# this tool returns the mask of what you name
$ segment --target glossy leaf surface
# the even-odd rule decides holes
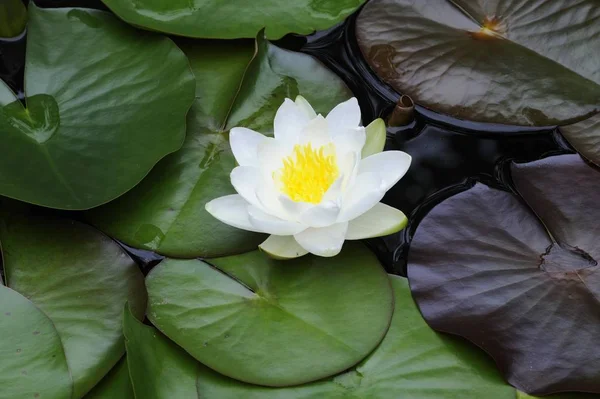
[[[183,36],[220,39],[254,38],[261,29],[266,28],[266,36],[271,39],[278,39],[288,33],[310,34],[314,31],[328,28],[342,21],[362,4],[365,0],[298,0],[291,2],[284,0],[265,0],[250,2],[243,0],[230,0],[226,2],[205,0],[173,0],[169,1],[157,0],[104,0],[102,1],[124,20],[131,24],[149,29]]]
[[[93,228],[70,220],[38,216],[28,213],[22,213],[16,208],[7,208],[3,201],[0,222],[0,232],[7,285],[27,298],[50,319],[60,338],[73,381],[74,397],[82,397],[119,361],[125,351],[121,322],[124,302],[131,303],[138,317],[142,317],[145,309],[146,297],[143,276],[136,265],[117,244]]]
[[[361,244],[346,245],[343,252],[335,258],[304,257],[298,260],[274,261],[258,250],[242,255],[211,260],[213,266],[198,260],[165,260],[148,274],[147,281],[149,296],[148,317],[161,331],[200,361],[219,372],[243,381],[274,386],[292,385],[315,380],[343,371],[363,359],[383,338],[389,326],[393,307],[393,296],[387,276],[376,258]]]
[[[595,361],[600,355],[595,344],[600,332],[600,272],[596,259],[600,259],[600,246],[597,239],[600,232],[595,215],[600,212],[599,172],[586,164],[576,155],[563,155],[525,164],[512,165],[512,178],[518,191],[531,209],[514,195],[479,184],[469,190],[448,199],[433,209],[420,224],[411,245],[408,272],[413,292],[423,314],[433,328],[463,336],[480,346],[493,356],[511,384],[527,393],[544,394],[563,391],[579,391],[600,393],[600,365]]]
[[[210,215],[204,207],[209,200],[236,192],[230,184],[229,174],[236,164],[228,143],[228,131],[234,126],[243,126],[268,134],[272,134],[274,114],[286,97],[294,98],[300,93],[308,99],[317,112],[326,113],[339,103],[352,95],[340,79],[310,56],[280,49],[260,39],[256,49],[250,41],[226,42],[183,42],[182,47],[188,56],[197,80],[196,100],[188,117],[188,134],[183,148],[160,163],[142,183],[128,194],[105,206],[92,211],[88,216],[93,223],[108,234],[134,247],[153,250],[165,255],[182,258],[213,257],[245,252],[256,248],[267,237],[227,226]]]
[[[85,399],[135,399],[134,393],[130,379],[128,366],[126,358],[124,357],[117,364],[104,378],[100,383],[98,383],[90,393],[83,398]]]
[[[161,158],[181,147],[185,134],[185,116],[193,100],[194,80],[185,56],[169,39],[154,34],[141,34],[106,12],[74,8],[40,9],[32,2],[29,8],[25,81],[26,109],[4,83],[0,81],[0,148],[9,148],[0,159],[0,195],[43,206],[64,209],[88,209],[112,200],[135,186]]]
[[[17,292],[0,284],[0,330],[2,334],[0,341],[0,399],[16,399],[35,398],[44,396],[51,399],[70,398],[72,393],[72,383],[60,338],[50,319],[29,300]]]
[[[594,1],[544,0],[373,0],[364,7],[357,21],[357,38],[364,56],[377,75],[400,92],[410,95],[417,103],[442,113],[466,120],[517,125],[540,126],[562,124],[586,118],[600,110],[600,41],[596,39],[600,33],[600,4]]]

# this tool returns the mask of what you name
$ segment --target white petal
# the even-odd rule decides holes
[[[361,153],[366,141],[366,135],[365,128],[361,127],[355,127],[342,130],[334,133],[332,131],[332,140],[334,141],[336,149],[338,155],[345,154],[349,152]]]
[[[325,227],[335,223],[340,212],[340,205],[334,201],[324,201],[319,204],[308,209],[300,215],[299,222],[306,226],[318,228],[319,227]]]
[[[359,127],[361,119],[361,111],[357,99],[354,97],[338,105],[328,114],[326,118],[329,125],[329,128],[333,134],[337,134],[346,130]]]
[[[310,143],[314,149],[317,149],[328,144],[332,141],[330,136],[327,122],[322,115],[318,115],[317,117],[312,120],[306,125],[301,134],[299,139],[299,143],[304,144]]]
[[[295,100],[295,104],[307,115],[309,119],[314,119],[317,115],[312,107],[308,101],[303,97],[299,95],[298,95]]]
[[[365,128],[366,136],[366,141],[361,154],[363,158],[382,152],[384,148],[386,140],[386,128],[385,123],[382,118],[378,118],[371,123]]]
[[[258,147],[258,161],[262,172],[268,175],[272,176],[272,172],[273,172],[283,167],[283,159],[290,155],[291,146],[272,138],[265,138]]]
[[[266,213],[257,207],[249,206],[248,211],[250,223],[256,228],[269,234],[282,235],[294,235],[306,229],[306,227],[296,222],[284,220],[275,216]]]
[[[280,194],[278,197],[278,200],[281,206],[285,210],[286,218],[287,220],[291,220],[298,221],[301,213],[314,206],[313,204],[305,202],[300,202],[294,201],[284,194]]]
[[[259,245],[259,248],[271,257],[275,259],[282,260],[297,258],[307,254],[308,252],[297,243],[293,236],[282,236],[270,235],[263,243]]]
[[[382,182],[379,174],[372,172],[368,172],[357,175],[354,184],[346,191],[342,204],[342,209],[338,218],[338,222],[345,222],[354,219],[374,207],[383,197],[386,191],[382,187]]]
[[[256,191],[263,179],[262,178],[261,171],[257,167],[249,166],[239,166],[234,168],[230,174],[231,182],[236,191],[249,203],[255,206],[261,207],[261,204],[256,195]]]
[[[258,164],[258,145],[267,137],[260,133],[253,131],[253,130],[241,127],[236,127],[231,129],[229,136],[230,143],[233,154],[238,164],[242,166],[250,165],[254,166]]]
[[[348,226],[348,222],[344,223],[339,223],[323,228],[309,228],[302,232],[294,236],[299,245],[309,252],[319,256],[329,257],[337,255],[341,251]]]
[[[279,107],[274,120],[274,135],[276,139],[288,143],[295,143],[300,134],[310,119],[303,109],[299,107],[290,99],[286,98],[283,104]]]
[[[265,232],[252,225],[249,219],[248,208],[250,205],[239,194],[234,194],[214,199],[205,205],[205,209],[214,217],[224,223],[237,228],[250,231],[259,232]]]
[[[369,172],[379,173],[382,181],[382,189],[386,191],[396,184],[405,174],[409,169],[412,159],[410,155],[401,151],[386,151],[369,156],[361,160],[359,166],[358,174]]]
[[[354,240],[377,237],[393,234],[403,229],[407,223],[407,219],[403,212],[395,208],[389,206],[382,203],[378,203],[368,211],[360,216],[350,221],[346,237],[347,240]]]

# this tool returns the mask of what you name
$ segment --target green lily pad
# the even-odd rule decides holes
[[[580,120],[600,111],[600,41],[595,39],[600,35],[600,4],[595,2],[575,2],[568,0],[539,1],[535,0],[439,0],[433,4],[425,1],[403,0],[372,0],[364,7],[357,20],[356,35],[364,56],[377,75],[400,92],[408,94],[419,104],[455,117],[474,121],[533,126],[564,124]]]
[[[0,329],[1,333],[0,346],[0,399],[49,398],[70,398],[72,393],[72,383],[60,338],[50,319],[29,300],[15,291],[0,284]]]
[[[147,399],[175,398],[188,399],[196,398],[196,376],[200,367],[204,368],[183,350],[154,328],[141,323],[130,311],[126,310],[124,316],[124,329],[131,380],[135,397]]]
[[[95,386],[93,390],[84,397],[84,399],[135,399],[134,393],[130,379],[127,360],[124,356],[111,371],[106,375],[102,381]]]
[[[228,131],[234,126],[244,126],[268,134],[272,133],[275,113],[285,97],[293,98],[300,93],[308,99],[318,112],[327,112],[337,104],[352,95],[341,80],[310,56],[283,50],[259,38],[256,47],[250,41],[228,42],[183,42],[182,47],[188,56],[197,80],[196,100],[188,117],[188,135],[182,149],[159,163],[141,184],[123,197],[88,213],[89,220],[103,231],[133,247],[152,250],[165,255],[180,258],[213,257],[245,252],[256,248],[267,237],[228,226],[209,215],[204,206],[210,199],[236,193],[230,183],[229,174],[236,164],[228,142]]]
[[[194,80],[185,56],[168,38],[150,34],[141,34],[106,12],[74,8],[40,9],[30,2],[25,77],[26,109],[4,83],[0,81],[0,148],[11,148],[0,156],[0,195],[43,206],[64,209],[87,209],[107,202],[123,194],[137,184],[161,158],[181,147],[185,134],[185,116],[193,100]]]
[[[125,350],[122,328],[122,313],[125,302],[131,303],[137,317],[143,317],[146,301],[146,295],[143,276],[135,264],[119,246],[107,237],[89,226],[70,220],[39,216],[11,207],[2,201],[0,219],[0,240],[2,246],[6,284],[27,298],[50,319],[59,335],[73,381],[73,397],[81,397],[102,379],[121,358]]]
[[[101,0],[119,17],[131,24],[153,30],[188,37],[221,39],[254,38],[259,30],[266,27],[267,38],[278,39],[289,33],[309,34],[314,31],[328,28],[342,21],[359,7],[366,0],[298,0],[291,2],[284,0],[263,0],[258,3],[241,0],[231,0],[225,3],[206,0],[173,0],[169,1],[155,0]]]
[[[289,261],[275,261],[258,251],[236,256],[214,259],[212,265],[198,260],[165,260],[149,273],[146,281],[149,295],[148,318],[166,335],[207,366],[236,379],[261,385],[280,386],[292,385],[312,381],[338,373],[352,366],[364,358],[383,338],[388,328],[393,308],[393,296],[387,276],[374,255],[361,244],[347,245],[341,254],[334,258],[307,257]]]

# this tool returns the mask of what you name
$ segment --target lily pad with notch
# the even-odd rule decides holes
[[[433,328],[465,337],[492,355],[510,383],[524,392],[541,395],[566,391],[600,393],[600,351],[595,343],[600,335],[600,269],[596,262],[600,257],[599,228],[596,215],[600,212],[599,172],[576,155],[562,155],[524,164],[512,164],[512,179],[523,201],[513,194],[479,184],[438,204],[423,220],[418,227],[409,251],[408,272],[412,291],[424,317]]]
[[[390,276],[395,298],[395,310],[390,329],[381,344],[364,360],[350,369],[330,378],[298,386],[278,388],[247,384],[222,375],[199,363],[153,327],[144,325],[129,314],[125,316],[125,332],[133,385],[137,395],[157,399],[171,398],[173,390],[192,398],[198,397],[208,399],[316,399],[378,398],[443,399],[492,397],[496,399],[533,398],[516,390],[505,383],[492,361],[475,347],[458,338],[437,333],[427,326],[412,299],[407,280],[396,276]],[[562,394],[549,396],[548,399],[592,399],[591,395],[573,394]],[[157,389],[148,390],[148,380],[157,382]]]
[[[160,0],[101,0],[119,17],[133,25],[171,34],[199,38],[225,39],[254,38],[259,31],[264,28],[269,39],[278,39],[289,33],[308,34],[318,30],[324,30],[342,21],[356,10],[366,0],[298,0],[291,2],[284,0],[262,0],[258,2],[249,2],[245,0],[230,0],[226,2],[205,0],[172,0],[167,2]]]
[[[188,117],[188,135],[182,149],[159,163],[145,180],[129,193],[113,202],[88,213],[88,219],[106,233],[133,247],[152,250],[165,255],[180,258],[213,257],[245,252],[256,248],[267,237],[227,226],[210,215],[205,209],[205,203],[215,198],[235,193],[229,178],[230,172],[236,165],[228,140],[228,132],[232,127],[243,126],[268,134],[272,133],[275,113],[286,97],[294,98],[300,93],[308,99],[317,112],[325,113],[352,95],[342,80],[310,56],[281,49],[269,43],[260,36],[255,44],[249,41],[215,42],[184,41],[180,43],[189,58],[198,83],[195,102]]]
[[[409,95],[418,103],[435,111],[471,121],[531,126],[561,125],[583,119],[600,111],[600,41],[596,39],[600,34],[600,4],[592,1],[573,2],[568,0],[545,1],[541,0],[435,0],[429,1],[407,0],[372,0],[363,8],[357,20],[356,34],[363,55],[378,76],[398,91]]]
[[[271,386],[288,386],[312,381],[338,373],[356,364],[369,354],[383,338],[389,326],[393,309],[393,295],[387,275],[375,256],[360,243],[345,246],[341,254],[333,258],[310,256],[295,260],[281,261],[272,260],[259,251],[211,260],[211,264],[198,260],[165,260],[152,270],[146,280],[149,295],[148,318],[158,329],[202,363],[226,375],[246,382]]]
[[[30,307],[46,317],[57,337],[61,356],[66,358],[69,386],[74,398],[80,398],[94,387],[111,369],[124,354],[125,348],[122,330],[122,313],[125,302],[129,302],[136,317],[143,317],[147,299],[143,276],[137,266],[119,246],[94,228],[72,220],[40,215],[28,207],[2,200],[0,204],[0,233],[6,285],[30,302]],[[58,361],[40,349],[39,358],[31,363],[31,367]],[[21,319],[14,317],[9,321],[15,325],[8,327],[9,332],[15,328],[32,328],[27,318]],[[22,336],[22,340],[27,344],[42,339],[33,331]],[[27,377],[21,377],[8,384],[16,384],[26,391]],[[6,360],[4,356],[0,360],[0,368],[4,368]],[[54,397],[69,397],[72,395],[58,395]],[[57,377],[55,385],[62,380]]]
[[[25,107],[6,85],[0,81],[0,147],[6,149],[0,158],[0,195],[43,206],[64,209],[88,209],[110,201],[134,187],[162,157],[180,148],[185,136],[185,118],[193,100],[194,80],[185,56],[169,38],[139,32],[123,23],[107,12],[75,8],[41,9],[30,1],[25,74]]]

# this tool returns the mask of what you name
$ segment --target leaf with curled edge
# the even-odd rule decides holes
[[[413,293],[425,318],[434,329],[466,337],[492,355],[510,383],[522,391],[532,394],[546,394],[565,391],[600,392],[600,348],[596,345],[600,332],[600,270],[596,261],[600,256],[598,216],[600,212],[600,173],[576,155],[563,155],[525,164],[512,164],[512,177],[517,190],[529,207],[515,195],[479,184],[438,204],[421,222],[413,239],[409,255],[408,273]]]
[[[367,61],[379,77],[400,92],[410,95],[417,103],[436,111],[472,121],[531,126],[561,125],[583,119],[600,111],[600,40],[596,40],[600,32],[600,3],[593,1],[552,0],[372,0],[363,8],[357,20],[356,32],[359,45]]]

